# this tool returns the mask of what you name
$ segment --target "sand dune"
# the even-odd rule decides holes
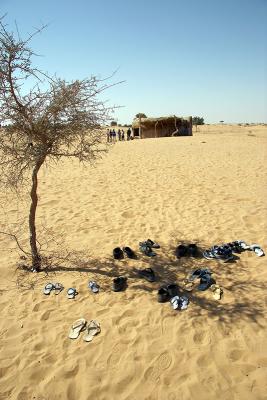
[[[176,260],[173,249],[180,243],[197,243],[200,249],[237,239],[260,244],[267,250],[266,229],[267,214],[266,191],[266,157],[267,134],[265,126],[210,126],[202,127],[191,137],[151,139],[117,143],[95,168],[79,166],[76,162],[64,162],[56,168],[44,169],[40,175],[40,199],[37,222],[42,244],[49,237],[57,238],[59,244],[52,242],[48,245],[64,253],[79,251],[79,260],[54,264],[48,275],[43,273],[26,275],[15,270],[18,257],[16,246],[9,237],[1,236],[0,248],[1,270],[0,297],[1,307],[0,328],[0,399],[35,400],[104,400],[108,399],[129,400],[203,400],[211,399],[234,400],[262,400],[266,398],[267,357],[265,311],[267,300],[265,292],[266,282],[266,257],[259,258],[252,252],[243,252],[235,263],[186,258]],[[222,301],[215,301],[210,291],[201,292],[194,290],[188,294],[191,303],[186,311],[173,311],[168,302],[160,305],[157,301],[157,290],[161,284],[176,281],[180,286],[187,273],[198,267],[209,267],[224,290]],[[22,224],[16,228],[16,220],[27,218],[27,197],[18,200],[1,193],[2,204],[0,230],[15,228],[23,244],[27,243],[27,231]],[[81,317],[98,320],[101,325],[101,333],[90,343],[85,343],[81,338],[71,341],[67,336],[73,321]],[[66,299],[66,289],[59,295],[43,296],[42,291],[46,282],[61,282],[66,288],[75,286],[79,293],[75,300]],[[161,246],[155,258],[149,259],[138,251],[138,242],[148,238],[158,241]],[[112,260],[112,248],[127,245],[137,251],[138,260]],[[159,277],[157,282],[149,283],[136,277],[135,269],[151,266]],[[114,293],[111,289],[112,279],[120,274],[128,276],[128,287],[124,292]],[[88,279],[95,279],[101,286],[100,294],[94,295],[87,288]]]

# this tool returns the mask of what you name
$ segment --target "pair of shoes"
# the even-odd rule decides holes
[[[223,261],[226,262],[233,259],[234,257],[232,253],[232,250],[230,246],[226,245],[218,246],[216,245],[209,249],[204,251],[203,254],[204,258],[209,259],[218,259]]]
[[[153,257],[157,255],[155,252],[153,252],[152,248],[159,248],[160,246],[151,240],[149,238],[147,241],[143,242],[139,242],[139,248],[142,253],[149,257]]]
[[[90,288],[93,293],[98,293],[100,288],[100,286],[94,281],[89,281],[88,286],[89,290]]]
[[[174,284],[168,284],[170,285],[160,287],[158,291],[158,302],[161,303],[168,301],[171,298],[177,295],[179,290],[178,286],[177,285],[173,283]]]
[[[237,241],[239,245],[242,249],[243,250],[247,250],[254,251],[257,256],[260,257],[265,256],[265,254],[263,250],[260,245],[256,244],[248,245],[243,241]]]
[[[128,258],[136,258],[136,256],[134,252],[130,247],[126,246],[125,248],[124,246],[122,250],[120,247],[113,248],[113,255],[114,259],[120,259],[124,258],[124,252]]]
[[[84,318],[83,318],[76,320],[72,325],[68,337],[71,339],[77,339],[82,331],[85,331],[83,338],[84,341],[88,342],[92,341],[94,336],[101,332],[100,324],[97,321],[91,320],[88,325],[87,322]]]
[[[64,286],[60,283],[50,283],[46,284],[43,290],[43,293],[46,295],[50,295],[51,291],[53,290],[55,291],[55,295],[58,295],[64,288]]]
[[[142,270],[137,270],[138,275],[143,278],[150,282],[154,282],[156,279],[154,271],[150,268],[146,268]]]
[[[127,284],[127,278],[122,276],[120,276],[118,277],[113,279],[112,290],[116,292],[122,291],[126,288]]]
[[[186,284],[194,283],[195,279],[200,279],[200,282],[198,286],[197,285],[197,290],[204,291],[210,287],[211,285],[216,283],[214,279],[211,277],[212,273],[209,269],[197,269],[191,273],[187,278],[185,282],[185,290],[186,288]],[[194,285],[190,286],[190,290],[192,290],[193,286]]]
[[[187,309],[189,303],[189,299],[185,296],[180,296],[176,295],[170,299],[170,303],[173,309],[175,310],[177,309],[182,310]]]
[[[179,258],[187,256],[197,257],[198,255],[198,249],[196,244],[189,244],[188,246],[182,245],[177,246],[177,247],[175,251],[176,257]]]

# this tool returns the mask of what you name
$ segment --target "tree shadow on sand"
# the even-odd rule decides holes
[[[243,254],[238,255],[234,261],[225,263],[217,260],[207,260],[202,257],[202,249],[209,248],[210,244],[201,243],[199,257],[183,257],[179,259],[174,255],[176,246],[172,244],[156,250],[157,257],[147,257],[138,251],[136,260],[125,258],[121,260],[115,260],[111,257],[100,259],[92,258],[82,252],[69,253],[67,257],[51,257],[42,273],[29,274],[27,264],[21,265],[18,270],[18,287],[29,289],[46,281],[56,276],[59,280],[62,273],[81,275],[81,279],[96,280],[100,285],[102,291],[111,291],[112,280],[119,275],[128,277],[127,300],[132,300],[145,292],[149,293],[155,302],[157,298],[157,291],[160,286],[172,283],[177,283],[179,287],[179,293],[187,296],[190,300],[190,315],[197,318],[204,313],[208,316],[226,324],[230,324],[239,320],[249,320],[260,325],[264,317],[264,283],[261,279],[250,272],[248,260],[245,264],[242,260]],[[187,292],[184,288],[183,282],[190,272],[198,268],[208,268],[212,271],[212,275],[216,281],[224,290],[224,296],[221,301],[217,301],[213,298],[212,293],[209,289],[203,292],[197,290],[198,279],[192,292]],[[137,269],[152,268],[156,275],[156,282],[150,283],[138,276]]]

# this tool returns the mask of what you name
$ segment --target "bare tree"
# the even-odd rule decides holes
[[[109,120],[114,107],[107,107],[105,102],[99,98],[99,94],[112,85],[94,76],[86,79],[69,82],[55,77],[51,77],[32,66],[32,58],[35,54],[29,46],[30,41],[34,35],[42,31],[44,27],[36,31],[24,40],[20,38],[20,34],[8,31],[1,17],[0,22],[0,127],[0,178],[1,184],[19,190],[31,181],[29,219],[29,239],[32,267],[35,271],[40,271],[42,264],[42,258],[37,245],[37,236],[35,220],[38,201],[37,191],[38,185],[38,172],[45,163],[57,162],[63,157],[76,158],[81,162],[93,163],[108,150],[104,143],[105,133],[101,127]],[[25,83],[30,84],[31,89],[25,94]]]

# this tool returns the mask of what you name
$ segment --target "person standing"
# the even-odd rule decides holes
[[[125,140],[125,136],[124,131],[122,128],[121,135],[121,140],[124,141]]]
[[[106,133],[107,137],[107,141],[109,144],[110,138],[110,132],[108,128]]]
[[[118,140],[121,141],[121,131],[119,128],[118,133]]]
[[[113,142],[116,142],[116,132],[114,128],[112,133],[113,137]]]
[[[130,127],[127,131],[127,140],[130,140],[131,136],[131,131]]]
[[[111,129],[110,128],[109,134],[110,140],[109,138],[110,144],[112,142],[113,138],[113,134]]]

